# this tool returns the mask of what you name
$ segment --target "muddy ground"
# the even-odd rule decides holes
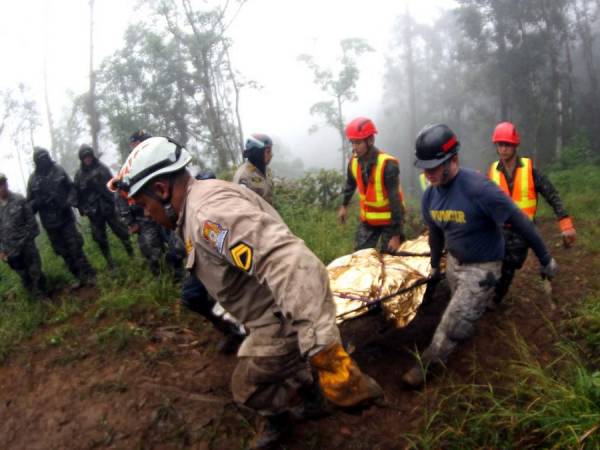
[[[99,351],[81,316],[70,321],[71,330],[62,345],[48,346],[48,340],[52,327],[43,330],[20,347],[0,370],[0,449],[243,449],[255,432],[255,421],[251,414],[235,407],[229,392],[229,378],[235,365],[235,357],[222,355],[215,351],[218,334],[205,322],[196,318],[184,328],[145,318],[128,325],[151,330],[147,336],[122,351]],[[436,295],[421,307],[419,315],[405,330],[392,330],[377,314],[342,325],[343,336],[355,349],[353,354],[363,369],[379,381],[386,393],[387,405],[368,409],[360,413],[335,412],[332,416],[316,422],[298,424],[281,446],[287,449],[400,449],[406,446],[405,433],[416,433],[425,419],[425,405],[435,406],[438,396],[450,378],[476,382],[491,381],[489,374],[501,368],[514,356],[509,343],[515,329],[525,338],[536,357],[543,362],[552,359],[552,344],[557,339],[553,330],[586,294],[600,286],[597,276],[600,255],[578,247],[566,251],[559,243],[555,223],[543,222],[541,229],[561,267],[561,272],[554,282],[553,303],[544,292],[538,276],[538,263],[531,254],[524,269],[519,273],[505,304],[500,310],[488,312],[479,325],[477,335],[456,352],[445,373],[432,379],[424,390],[417,392],[402,389],[399,377],[413,363],[412,350],[426,345],[445,306],[445,287],[441,285]]]

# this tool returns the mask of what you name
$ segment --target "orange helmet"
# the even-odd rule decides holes
[[[492,142],[495,143],[504,142],[512,144],[516,146],[520,145],[520,137],[515,127],[512,123],[508,122],[502,122],[497,125],[493,133],[492,138]]]
[[[371,136],[377,133],[377,129],[371,119],[363,117],[358,117],[354,119],[347,125],[345,130],[347,138],[350,140],[356,139],[357,140],[362,139],[366,139]]]

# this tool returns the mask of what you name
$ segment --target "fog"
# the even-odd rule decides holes
[[[416,133],[426,123],[444,121],[454,128],[463,144],[463,164],[482,170],[496,156],[489,138],[495,124],[502,120],[516,121],[531,155],[543,165],[559,159],[570,142],[582,138],[594,141],[594,122],[600,115],[596,74],[598,51],[598,2],[570,1],[550,6],[551,14],[536,3],[517,2],[507,11],[499,2],[457,1],[302,1],[250,0],[246,2],[188,1],[198,14],[228,5],[221,22],[220,46],[213,53],[213,96],[221,123],[215,125],[199,82],[203,77],[193,33],[180,0],[157,1],[109,0],[94,1],[94,66],[98,79],[96,94],[100,126],[94,133],[85,100],[89,87],[89,2],[80,0],[25,0],[4,5],[0,29],[2,52],[5,58],[0,80],[4,121],[0,136],[0,171],[8,172],[12,188],[21,192],[31,169],[31,151],[34,144],[50,148],[55,140],[55,157],[71,171],[75,168],[78,143],[97,141],[103,159],[114,168],[123,160],[128,136],[139,125],[158,135],[168,133],[184,140],[198,158],[198,164],[222,170],[239,162],[239,142],[252,131],[270,134],[276,140],[275,161],[290,161],[300,157],[304,169],[321,168],[340,170],[342,163],[340,132],[309,111],[315,103],[333,99],[316,86],[314,74],[297,56],[309,54],[322,70],[331,70],[334,78],[342,67],[340,41],[350,38],[363,39],[373,50],[353,58],[357,79],[342,107],[343,123],[358,115],[371,117],[379,129],[376,145],[400,158],[403,184],[414,183],[413,144]],[[183,71],[158,87],[165,88],[154,96],[149,85],[118,75],[125,68],[144,81],[168,74],[174,66]],[[177,93],[187,95],[186,104],[172,105]],[[239,122],[236,117],[234,87],[239,88]],[[167,18],[175,21],[176,32],[167,26]],[[162,14],[161,3],[173,12]],[[9,90],[15,103],[6,102]],[[47,106],[54,125],[49,127]],[[308,133],[313,126],[320,125],[316,132]]]

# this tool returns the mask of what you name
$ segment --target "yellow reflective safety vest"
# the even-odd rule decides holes
[[[368,178],[369,182],[367,187],[363,184],[362,168],[357,157],[353,156],[351,162],[351,171],[356,181],[360,202],[360,220],[374,226],[390,225],[392,219],[388,193],[383,181],[385,165],[389,161],[393,161],[397,162],[396,158],[383,152],[378,152],[376,164],[372,167],[372,171]],[[404,204],[404,198],[401,186],[398,186],[400,201]]]
[[[535,216],[537,208],[537,194],[535,188],[533,176],[533,163],[531,159],[527,158],[520,158],[521,166],[518,166],[515,171],[512,192],[510,192],[507,181],[502,170],[498,170],[499,161],[494,162],[490,167],[488,175],[489,179],[495,183],[508,195],[527,216],[529,219],[533,220]]]
[[[423,173],[421,173],[419,177],[419,181],[420,187],[422,192],[426,192],[425,191],[430,184],[426,178],[425,174]]]

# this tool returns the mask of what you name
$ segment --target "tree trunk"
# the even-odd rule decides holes
[[[416,100],[415,77],[415,71],[413,55],[412,17],[411,17],[407,5],[406,7],[404,21],[404,30],[403,37],[405,49],[405,54],[406,74],[408,89],[408,113],[409,119],[408,132],[409,140],[413,140],[416,136],[417,132],[417,119]],[[412,169],[411,174],[410,186],[418,186],[418,171]]]
[[[337,102],[338,120],[338,124],[337,129],[340,137],[341,145],[340,149],[341,151],[341,166],[342,174],[346,174],[346,169],[350,156],[350,152],[345,134],[344,125],[344,121],[342,107],[342,103],[341,96],[337,96],[336,100]]]
[[[88,110],[90,130],[92,141],[92,146],[99,154],[98,139],[100,128],[99,116],[96,105],[96,75],[94,69],[94,0],[89,0],[89,10],[90,14],[89,19],[89,83],[88,106]]]

